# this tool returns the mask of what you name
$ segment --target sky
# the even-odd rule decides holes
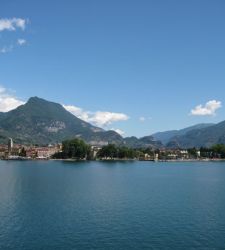
[[[115,0],[111,1],[101,0],[41,0],[37,1],[23,0],[0,0],[0,111],[5,112],[15,108],[24,103],[33,95],[52,101],[60,103],[68,110],[77,116],[97,126],[107,129],[113,129],[125,136],[133,135],[139,137],[151,134],[155,132],[182,128],[199,123],[217,123],[225,119],[225,0],[219,0],[169,0]]]

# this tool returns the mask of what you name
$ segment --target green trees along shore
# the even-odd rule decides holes
[[[91,147],[82,140],[80,139],[75,139],[71,140],[66,140],[62,142],[62,152],[56,153],[54,156],[53,154],[53,158],[58,159],[87,159],[91,158]]]
[[[169,149],[163,150],[148,148],[140,148],[136,149],[123,146],[117,146],[113,144],[110,144],[101,148],[92,147],[84,142],[83,140],[76,138],[77,139],[67,140],[63,141],[62,146],[62,151],[58,153],[54,154],[52,158],[57,159],[72,159],[79,160],[108,159],[106,160],[115,159],[147,159],[152,160],[157,153],[159,159],[163,160],[170,159],[171,156],[177,155],[177,159],[181,157],[180,153],[180,149],[176,149],[172,150]],[[225,145],[221,144],[217,144],[210,148],[202,148],[198,149],[194,148],[188,149],[187,152],[186,159],[207,158],[218,158],[225,159]],[[200,152],[200,155],[197,153]]]
[[[108,144],[110,145],[105,146],[101,149],[99,150],[97,154],[97,158],[104,159],[116,159],[114,158],[123,159],[133,159],[138,157],[139,155],[137,151],[133,149],[126,147],[119,147],[112,144]]]
[[[90,160],[95,158],[102,159],[132,159],[136,158],[140,156],[140,152],[134,149],[126,147],[121,147],[111,144],[102,147],[101,149],[97,150],[95,156],[94,153],[95,149],[90,146],[80,139],[74,139],[72,140],[67,140],[62,142],[62,152],[57,153],[52,157],[55,159],[71,159],[84,160],[82,159]]]

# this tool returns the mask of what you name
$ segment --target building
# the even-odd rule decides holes
[[[31,148],[27,148],[26,151],[26,157],[29,158],[36,158],[37,157],[37,153],[35,148],[33,147],[29,147]]]
[[[53,146],[51,145],[47,147],[31,147],[27,149],[26,150],[26,156],[29,158],[46,159],[51,158],[51,156],[60,151],[60,147],[57,145],[58,146]]]
[[[8,152],[10,155],[13,149],[13,142],[12,138],[9,138],[8,143]]]
[[[101,150],[101,147],[93,146],[91,148],[92,157],[94,160],[97,156],[97,152],[98,154],[99,150]]]
[[[201,156],[201,154],[200,150],[196,150],[198,151],[196,153],[198,158],[202,157]]]

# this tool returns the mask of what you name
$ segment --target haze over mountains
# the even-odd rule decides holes
[[[141,138],[133,137],[124,138],[114,131],[107,131],[101,128],[92,125],[78,118],[69,112],[61,105],[57,103],[47,101],[37,97],[33,97],[29,99],[27,103],[11,111],[4,113],[0,113],[0,143],[6,143],[9,136],[17,143],[28,144],[41,144],[41,145],[60,142],[66,139],[71,139],[77,137],[84,139],[88,143],[101,146],[109,143],[113,143],[119,145],[124,145],[137,148],[144,147],[160,148],[164,147],[175,148],[182,148],[199,147],[203,146],[208,147],[218,143],[225,143],[225,121],[217,124],[200,124],[183,129],[156,133],[151,136],[146,136]]]

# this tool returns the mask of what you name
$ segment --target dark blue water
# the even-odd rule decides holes
[[[83,162],[79,163],[53,162],[29,162],[0,161],[0,249],[7,250],[36,249],[53,250],[87,249],[225,249],[225,163],[161,163],[139,162]]]

